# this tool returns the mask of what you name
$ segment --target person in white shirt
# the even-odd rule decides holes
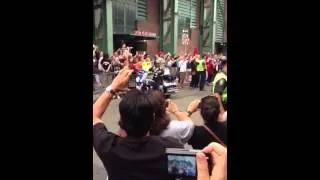
[[[164,97],[162,92],[158,91],[152,91],[149,95],[151,104],[153,104],[155,111],[155,119],[153,123],[149,132],[152,136],[170,137],[177,140],[178,144],[185,145],[191,137],[193,133],[194,126],[193,122],[188,115],[188,113],[179,111],[179,108],[176,103],[175,103],[169,99],[167,101]],[[177,119],[174,120],[170,118],[168,111]]]
[[[185,77],[186,82],[189,82],[187,83],[191,82],[191,66],[190,61],[191,63],[191,58],[192,58],[190,54],[185,55],[187,56],[186,61],[187,59],[187,65],[186,78]]]
[[[178,66],[180,70],[180,88],[183,88],[183,85],[186,78],[187,68],[187,64],[188,62],[186,58],[187,58],[186,56],[180,60]]]
[[[193,122],[189,117],[187,112],[181,112],[178,107],[177,104],[170,100],[166,100],[162,92],[155,90],[148,92],[148,96],[151,103],[154,107],[154,120],[148,135],[155,136],[159,136],[163,138],[167,138],[169,137],[176,140],[180,144],[184,147],[186,144],[193,134],[193,131],[195,126]],[[120,137],[127,137],[127,133],[120,128],[117,133]],[[172,120],[168,113],[170,112],[177,119]]]

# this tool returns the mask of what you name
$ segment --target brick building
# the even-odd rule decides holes
[[[135,51],[140,51],[144,50],[151,55],[161,51],[169,52],[173,54],[182,54],[186,51],[191,53],[195,47],[202,53],[211,51],[216,48],[220,44],[226,44],[227,39],[226,32],[226,0],[93,0],[94,9],[93,14],[93,41],[105,52],[111,53],[118,48],[125,42],[129,46],[133,46]],[[182,37],[183,31],[187,32],[189,39],[188,45],[182,45]]]

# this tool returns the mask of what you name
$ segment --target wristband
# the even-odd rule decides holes
[[[192,112],[191,111],[187,111],[189,118],[192,114]]]
[[[105,92],[108,92],[112,94],[113,95],[117,94],[116,93],[116,91],[112,89],[110,85],[106,88]]]

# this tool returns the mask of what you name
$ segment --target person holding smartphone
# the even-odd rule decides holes
[[[97,154],[101,160],[108,174],[108,178],[111,180],[116,180],[121,179],[125,180],[130,179],[163,180],[170,179],[167,172],[167,163],[165,153],[165,148],[181,148],[183,147],[171,138],[164,138],[156,136],[150,136],[150,130],[155,117],[155,109],[151,103],[148,95],[138,90],[131,90],[124,96],[119,105],[120,119],[119,123],[121,131],[126,134],[126,137],[122,137],[114,133],[109,131],[102,120],[102,117],[109,105],[112,99],[112,96],[121,90],[128,88],[128,82],[133,71],[126,67],[115,77],[115,78],[93,105],[93,146]]]
[[[198,177],[197,175],[197,180],[227,180],[227,148],[218,143],[212,142],[203,149],[202,152],[198,152],[196,156],[197,167],[197,171]],[[205,153],[211,155],[214,161],[210,162],[213,168],[211,172],[211,176],[209,175],[208,162]]]
[[[153,90],[148,93],[149,98],[150,102],[155,110],[154,119],[150,129],[149,134],[153,136],[159,136],[165,138],[169,137],[176,140],[176,142],[183,146],[187,143],[191,136],[194,128],[194,124],[186,112],[179,111],[177,104],[170,100],[171,99],[166,100],[163,93],[157,90]],[[120,136],[126,137],[126,134],[118,130]],[[176,119],[170,119],[169,113],[173,114]]]
[[[201,180],[227,180],[227,148],[220,144],[215,142],[212,142],[205,146],[202,150],[193,149],[191,150],[186,149],[166,148],[166,154],[168,161],[168,174],[175,179],[188,180],[194,179]]]

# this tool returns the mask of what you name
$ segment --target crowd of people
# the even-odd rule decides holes
[[[191,176],[191,177],[196,175],[196,169],[195,161],[194,157],[188,156],[176,156],[168,155],[168,173],[171,174],[175,175],[178,174],[182,174],[186,176]]]
[[[145,53],[135,53],[135,56],[130,52],[131,48],[123,44],[123,46],[114,52],[111,56],[108,54],[98,50],[97,46],[93,45],[93,69],[94,85],[96,85],[97,89],[102,86],[101,80],[102,74],[106,74],[112,80],[120,70],[127,66],[135,71],[143,70],[148,71],[155,67],[163,70],[165,74],[170,74],[177,77],[180,89],[184,87],[186,83],[189,83],[190,88],[199,88],[200,91],[204,90],[205,85],[212,85],[215,76],[218,72],[222,71],[224,62],[226,62],[226,56],[219,52],[213,53],[206,53],[201,56],[197,53],[180,55],[172,55],[169,53],[160,52],[154,55],[150,55]]]
[[[196,154],[197,180],[227,180],[227,77],[227,62],[226,57],[219,54],[208,54],[201,56],[197,54],[191,55],[175,56],[168,53],[160,53],[153,56],[142,54],[132,55],[129,48],[124,45],[111,56],[98,51],[94,45],[94,68],[98,71],[93,71],[96,83],[102,85],[99,72],[112,72],[113,80],[93,105],[93,145],[96,152],[105,166],[109,179],[147,179],[160,180],[171,179],[168,173],[168,167],[165,148],[186,148],[190,146],[194,149],[198,149],[202,151]],[[212,92],[207,96],[191,101],[186,110],[182,110],[173,100],[166,99],[162,92],[154,90],[144,92],[134,89],[127,92],[120,102],[119,107],[120,116],[119,125],[119,130],[115,133],[110,132],[101,119],[113,97],[119,92],[127,88],[132,72],[142,69],[147,71],[154,67],[167,69],[168,73],[178,76],[181,89],[185,85],[184,81],[190,81],[190,87],[203,90],[206,83],[212,85]],[[197,111],[200,112],[204,125],[195,125],[191,115]],[[213,161],[209,162],[213,167],[212,172],[209,172],[207,159],[205,154],[211,154]],[[175,118],[171,119],[168,113],[171,113]]]

